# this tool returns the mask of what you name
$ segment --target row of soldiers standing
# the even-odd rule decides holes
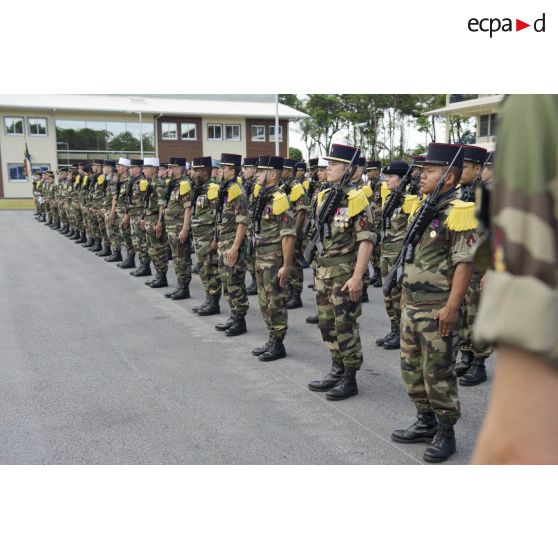
[[[365,161],[356,148],[335,144],[327,158],[310,160],[310,165],[272,156],[241,160],[240,155],[222,154],[217,174],[211,157],[194,158],[190,170],[184,158],[173,157],[164,165],[158,159],[101,161],[61,170],[58,184],[50,173],[34,185],[39,219],[124,269],[136,267],[135,254],[139,256],[139,267],[130,273],[138,277],[151,275],[151,261],[157,276],[146,284],[152,288],[167,287],[168,259],[172,256],[178,287],[166,296],[176,300],[190,297],[189,286],[192,275],[192,253],[195,248],[198,271],[205,290],[206,300],[192,309],[200,316],[219,314],[221,294],[231,306],[230,318],[214,327],[232,337],[246,332],[247,293],[257,292],[261,312],[269,331],[269,341],[251,352],[263,362],[286,357],[287,310],[302,306],[304,253],[314,272],[319,329],[332,357],[332,368],[324,379],[310,382],[309,389],[326,392],[329,400],[345,399],[357,394],[356,373],[363,363],[358,322],[368,283],[380,286],[395,263],[410,221],[420,207],[421,172],[447,168],[456,147],[432,143],[427,158],[416,158],[411,165],[396,160],[381,171],[379,161]],[[402,313],[402,306],[410,313],[412,305],[434,305],[437,315],[428,317],[438,323],[441,302],[449,298],[454,268],[472,262],[471,249],[477,238],[470,219],[459,219],[464,230],[445,224],[453,214],[470,214],[470,203],[456,207],[448,203],[457,199],[457,186],[463,167],[463,147],[460,159],[451,166],[447,200],[439,210],[446,211],[444,223],[436,219],[430,237],[438,243],[435,262],[425,262],[436,282],[423,282],[424,265],[416,264],[421,255],[420,242],[414,262],[405,266],[405,278],[385,294],[386,309],[392,324],[390,333],[376,343],[386,349],[399,348],[401,340],[403,378],[420,416],[408,430],[394,432],[393,439],[401,443],[430,441],[424,458],[428,461],[443,461],[456,450],[453,425],[459,416],[459,403],[453,378],[457,343],[444,335],[443,374],[431,364],[440,360],[436,339],[427,339],[424,349],[424,327],[413,337],[408,331],[424,318]],[[403,195],[389,216],[385,215],[389,197],[403,188]],[[319,250],[307,251],[311,237],[319,239]],[[245,281],[247,269],[254,280],[247,289]],[[472,362],[465,347],[462,366]],[[409,268],[420,277],[409,284]],[[429,158],[437,149],[444,157]],[[121,252],[123,243],[128,251],[125,260]],[[367,275],[370,261],[374,276]],[[330,213],[324,222],[324,207]]]

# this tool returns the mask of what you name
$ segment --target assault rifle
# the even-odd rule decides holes
[[[222,176],[220,183],[218,194],[217,206],[216,210],[214,226],[214,240],[218,242],[218,225],[222,223],[223,211],[224,206],[224,202],[227,192],[227,181]]]
[[[425,231],[437,215],[439,211],[437,203],[441,195],[441,191],[446,183],[448,175],[461,152],[463,148],[461,146],[456,153],[454,158],[438,182],[433,192],[427,197],[418,210],[408,229],[400,251],[391,269],[386,277],[386,281],[383,289],[384,294],[388,295],[401,279],[403,274],[403,268],[405,263],[411,263],[414,261],[415,249]]]
[[[471,184],[463,188],[461,200],[467,202],[474,202],[476,195],[476,190],[482,180],[482,174],[486,167],[489,162],[492,152],[488,156],[483,165],[481,169]]]
[[[413,167],[410,165],[406,173],[402,178],[397,188],[391,191],[391,193],[388,198],[383,209],[380,225],[380,228],[382,239],[385,234],[387,229],[391,228],[391,219],[396,209],[402,205],[407,184],[410,182],[410,175]]]

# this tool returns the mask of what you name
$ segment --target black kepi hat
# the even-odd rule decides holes
[[[366,168],[367,170],[376,169],[380,169],[381,167],[381,161],[379,160],[368,160],[366,163]]]
[[[141,159],[132,159],[131,162],[130,166],[143,167],[143,160]]]
[[[470,145],[463,145],[464,160],[476,164],[483,166],[488,156],[488,151],[482,147]]]
[[[307,166],[306,162],[302,161],[296,163],[296,170],[302,170],[306,171],[307,170]]]
[[[220,165],[227,166],[236,166],[240,167],[242,162],[242,156],[237,154],[221,153]]]
[[[312,169],[316,168],[317,167],[319,162],[319,158],[310,158],[309,161],[309,168]]]
[[[459,168],[463,168],[463,159],[464,157],[463,146],[458,144],[436,143],[433,142],[428,145],[428,151],[425,157],[424,164],[434,165],[447,166],[453,163],[453,165]]]
[[[284,166],[284,158],[277,156],[261,156],[258,158],[257,165],[258,169],[281,170],[283,170]]]
[[[388,175],[397,175],[402,177],[408,172],[409,166],[406,161],[400,160],[391,161],[387,166],[382,169],[382,173]]]
[[[257,165],[258,161],[258,157],[249,157],[251,158],[245,157],[242,166],[245,167],[254,167]]]
[[[285,158],[283,162],[283,168],[286,169],[292,169],[296,167],[297,163],[297,161],[293,159],[287,158]]]
[[[186,163],[186,158],[180,157],[170,157],[169,160],[168,166],[171,167],[177,166],[180,167],[185,167]]]
[[[330,155],[323,158],[327,160],[337,161],[345,163],[350,163],[354,160],[355,164],[358,164],[358,160],[360,156],[360,149],[355,147],[341,144],[333,144],[330,149]]]
[[[204,168],[211,169],[212,167],[212,159],[209,155],[204,157],[194,158],[192,162],[192,167],[193,169],[200,168]]]

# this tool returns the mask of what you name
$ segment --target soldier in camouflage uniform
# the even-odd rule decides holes
[[[367,160],[366,165],[367,176],[372,192],[370,202],[376,225],[379,227],[381,221],[382,207],[382,200],[381,193],[383,181],[380,175],[381,161],[377,160]],[[382,287],[380,263],[381,249],[379,245],[376,245],[372,255],[371,262],[373,270],[373,275],[370,279],[370,284],[374,287]],[[378,229],[377,233],[380,234]]]
[[[352,187],[347,181],[330,224],[331,234],[324,236],[324,253],[316,256],[316,297],[321,335],[329,350],[332,360],[332,369],[324,379],[310,382],[309,389],[316,391],[327,391],[326,397],[331,400],[341,400],[358,394],[356,374],[363,361],[358,322],[358,318],[361,314],[361,303],[363,279],[376,238],[374,231],[375,225],[365,193]],[[350,146],[333,144],[328,158],[327,180],[333,186],[341,182],[345,172],[354,173],[354,168],[349,168],[350,163],[359,155],[359,149]],[[332,189],[328,188],[321,191],[318,197],[318,215],[325,198]]]
[[[35,214],[32,214],[37,221],[40,217],[41,216],[39,199],[40,195],[40,190],[39,186],[40,182],[40,172],[32,172],[32,194],[34,199],[35,209]]]
[[[310,230],[312,226],[312,222],[316,215],[318,196],[321,190],[325,188],[327,183],[327,161],[320,157],[316,162],[316,175],[315,182],[311,190],[312,194],[310,204],[310,212],[307,221],[306,229]],[[313,272],[313,282],[307,286],[315,291],[316,260],[314,260],[310,266]],[[317,314],[306,317],[306,322],[310,324],[319,324],[319,318]],[[302,247],[306,248],[306,244]]]
[[[130,171],[131,177],[127,185],[123,224],[129,224],[131,231],[131,235],[133,246],[133,251],[138,254],[140,262],[140,266],[129,274],[135,277],[143,277],[152,275],[145,231],[140,226],[144,195],[147,188],[148,183],[142,174],[143,160],[131,160]]]
[[[164,197],[160,199],[164,210],[164,221],[172,253],[172,257],[177,283],[176,291],[164,295],[174,300],[186,299],[190,297],[189,285],[192,277],[192,250],[190,238],[190,227],[192,208],[192,184],[185,171],[186,159],[178,157],[171,157],[168,166],[171,176],[165,188]]]
[[[107,222],[112,208],[112,186],[117,177],[115,169],[117,162],[110,160],[104,160],[102,164],[102,180],[98,179],[101,185],[101,196],[100,207],[98,211],[98,221],[101,238],[104,243],[103,250],[97,253],[97,256],[105,258],[105,261],[121,261],[121,259],[112,259],[112,254],[110,234],[110,227],[116,226]]]
[[[487,270],[485,266],[475,262],[473,270],[473,275],[464,303],[464,319],[459,332],[460,338],[460,348],[462,355],[461,362],[455,367],[456,374],[459,378],[459,384],[463,386],[474,386],[486,381],[487,377],[485,365],[485,361],[493,351],[490,345],[479,345],[473,342],[472,337],[473,327],[476,317],[481,295],[481,279]],[[479,147],[466,145],[464,149],[464,164],[459,193],[459,197],[468,195],[468,190],[472,188],[477,177],[481,171],[488,155],[487,150]],[[481,183],[476,188],[478,194],[487,186]],[[480,228],[477,232],[482,243],[481,232]]]
[[[558,464],[558,423],[556,419],[558,404],[558,309],[558,95],[510,95],[504,100],[499,116],[494,185],[490,201],[491,260],[493,269],[487,273],[473,337],[475,343],[495,345],[497,354],[491,399],[472,462],[478,464]],[[486,212],[481,206],[481,216]]]
[[[104,217],[100,220],[101,207],[103,190],[103,185],[105,181],[105,177],[102,173],[102,160],[95,160],[92,164],[92,172],[90,190],[89,215],[90,227],[90,234],[94,244],[88,250],[92,252],[101,252],[103,249],[102,243],[101,222],[104,229]]]
[[[83,244],[87,242],[83,216],[82,205],[85,189],[84,185],[86,178],[83,171],[84,165],[83,163],[78,163],[77,175],[74,184],[74,190],[72,198],[72,205],[74,209],[74,217],[76,224],[76,235],[75,244]]]
[[[47,171],[44,173],[45,179],[44,185],[45,201],[45,209],[47,216],[47,220],[45,225],[51,228],[56,224],[54,219],[55,213],[55,207],[54,192],[55,188],[54,173],[51,171]]]
[[[135,254],[131,237],[131,232],[129,226],[124,226],[127,187],[129,179],[129,170],[131,162],[128,158],[120,157],[116,165],[116,176],[111,177],[111,208],[108,216],[107,223],[109,238],[113,255],[105,260],[110,263],[117,262],[117,266],[123,269],[135,268]],[[122,252],[121,254],[122,243],[126,243],[127,253],[126,259],[122,262]]]
[[[61,234],[65,234],[68,230],[68,219],[66,214],[65,205],[66,198],[67,178],[67,166],[59,166],[58,173],[58,192],[57,196],[60,225],[58,232]]]
[[[93,166],[90,164],[85,164],[82,168],[83,177],[82,178],[82,184],[80,202],[85,233],[87,240],[82,246],[84,248],[90,248],[95,246],[95,240],[92,234],[91,205],[91,201],[93,184]],[[84,179],[85,175],[88,179]]]
[[[253,213],[255,203],[254,190],[256,183],[255,175],[258,158],[245,158],[242,168],[242,174],[244,190],[248,199],[248,216],[250,220],[250,224],[247,228],[246,234],[248,247],[247,252],[247,269],[251,277],[251,283],[246,290],[247,295],[256,295],[258,292],[256,281],[255,266],[255,255],[253,246],[251,246]]]
[[[294,255],[296,235],[294,214],[286,194],[279,191],[279,182],[283,166],[283,158],[273,156],[259,157],[257,165],[257,180],[261,187],[257,193],[257,201],[253,221],[259,307],[269,332],[269,341],[261,347],[255,349],[251,352],[262,361],[271,361],[286,357],[284,341],[287,331],[287,313],[285,289]]]
[[[73,231],[73,234],[68,236],[69,240],[80,241],[81,239],[81,235],[78,217],[78,185],[82,180],[76,165],[72,165],[70,175],[68,190],[70,217],[70,227]]]
[[[212,201],[216,199],[218,185],[212,177],[212,161],[210,156],[193,159],[192,168],[195,184],[193,197],[192,224],[192,229],[200,278],[205,292],[206,298],[202,304],[194,307],[193,311],[203,316],[221,313],[219,303],[222,287],[218,267],[218,258],[217,251],[211,248],[214,237],[215,208]],[[212,200],[208,198],[211,190]]]
[[[144,283],[151,288],[162,288],[168,286],[167,278],[168,262],[168,239],[164,222],[164,195],[166,190],[163,180],[158,177],[159,163],[159,158],[145,158],[143,162],[144,175],[148,183],[144,194],[140,228],[145,231],[149,255],[156,271],[155,279]]]
[[[235,154],[222,154],[220,159],[222,177],[217,193],[217,198],[213,199],[215,188],[208,192],[208,196],[214,205],[216,210],[215,226],[216,230],[216,239],[212,243],[212,249],[217,249],[219,261],[218,266],[224,295],[231,309],[231,314],[228,320],[215,326],[218,331],[224,331],[227,336],[234,336],[242,334],[247,332],[245,317],[248,309],[248,299],[246,293],[245,275],[246,271],[246,244],[245,239],[246,229],[249,223],[248,212],[248,200],[237,179],[241,166],[242,156]]]
[[[445,182],[436,201],[437,213],[428,226],[417,244],[412,262],[405,263],[402,285],[401,348],[401,369],[406,390],[416,408],[418,418],[409,428],[395,431],[391,435],[394,441],[402,443],[430,442],[422,457],[428,462],[443,462],[456,451],[454,425],[460,416],[460,406],[454,368],[458,345],[458,330],[462,304],[472,275],[473,249],[477,243],[475,210],[474,203],[466,203],[457,199],[456,187],[460,179],[463,162],[463,152],[460,145],[430,143],[421,179],[421,189],[425,195],[431,194],[454,159]],[[419,215],[420,209],[413,216]]]
[[[407,194],[403,197],[401,205],[394,210],[390,218],[384,218],[380,226],[381,257],[380,261],[382,280],[386,277],[391,269],[401,249],[406,233],[409,216],[412,206],[412,202],[418,197]],[[390,332],[385,336],[376,340],[376,344],[388,350],[400,349],[401,287],[398,283],[388,294],[384,294],[384,302],[387,314],[391,324]],[[386,177],[388,189],[392,192],[400,187],[401,180],[409,170],[409,165],[404,161],[393,161],[381,171]]]

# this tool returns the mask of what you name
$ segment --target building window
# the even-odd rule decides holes
[[[275,138],[275,126],[269,126],[269,141],[272,142],[276,141]],[[281,124],[279,127],[278,125],[278,141],[281,142],[283,141],[283,128]]]
[[[225,124],[225,137],[226,141],[241,141],[241,126],[237,124]]]
[[[162,125],[162,140],[177,140],[177,123],[168,123],[164,122],[160,125]]]
[[[497,114],[487,114],[480,116],[480,121],[479,132],[478,137],[486,137],[495,136],[497,132]]]
[[[47,118],[31,118],[27,118],[28,124],[29,135],[34,136],[47,136]]]
[[[6,135],[23,135],[24,129],[24,121],[23,117],[4,117],[5,131]]]
[[[12,164],[8,164],[8,178],[10,182],[27,182],[27,178],[24,174],[24,166],[19,163],[14,163]],[[39,172],[50,170],[50,164],[32,164],[32,173]]]
[[[196,123],[181,123],[181,139],[188,141],[193,141],[197,139]]]
[[[220,124],[208,124],[207,128],[208,134],[208,140],[211,140],[222,141],[222,125]]]
[[[251,128],[251,138],[253,142],[265,142],[266,138],[265,130],[265,126],[263,125],[252,125]]]

